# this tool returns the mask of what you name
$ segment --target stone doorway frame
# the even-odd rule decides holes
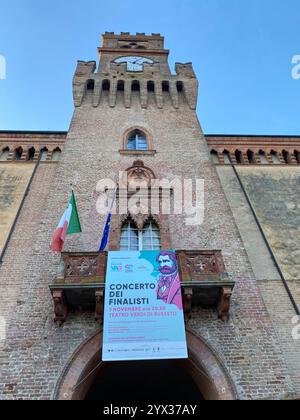
[[[187,329],[187,338],[189,357],[188,361],[180,361],[181,365],[192,378],[198,387],[205,400],[238,400],[237,392],[233,382],[226,368],[213,349],[201,338]],[[104,363],[99,366],[103,334],[102,329],[94,334],[81,345],[74,354],[64,369],[57,383],[52,399],[69,401],[74,400],[84,400],[90,388],[106,365]]]

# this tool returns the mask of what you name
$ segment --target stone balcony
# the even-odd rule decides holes
[[[65,323],[69,310],[88,310],[95,309],[95,320],[101,324],[103,320],[104,298],[107,257],[107,253],[63,253],[58,274],[50,288],[53,297],[55,317],[54,321],[61,324]],[[226,273],[221,251],[176,251],[178,264],[181,277],[184,306],[186,317],[190,318],[192,314],[192,308],[196,306],[207,307],[214,307],[220,319],[228,322],[229,316],[231,295],[235,284]]]

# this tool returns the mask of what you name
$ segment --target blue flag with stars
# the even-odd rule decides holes
[[[116,198],[117,191],[116,190],[111,204],[110,210],[105,227],[102,240],[100,247],[99,252],[104,252],[108,244],[110,233],[111,220],[113,207],[115,202]]]
[[[111,216],[111,212],[108,217],[104,231],[104,232],[100,248],[99,252],[104,252],[107,246],[109,238],[110,232]]]

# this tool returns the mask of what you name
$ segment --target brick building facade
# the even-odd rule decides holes
[[[97,365],[97,356],[101,351],[101,322],[105,281],[105,254],[97,255],[105,218],[97,213],[98,180],[111,179],[119,183],[119,171],[144,179],[204,179],[205,206],[204,221],[200,226],[186,226],[184,215],[115,215],[112,220],[109,250],[119,250],[123,226],[130,221],[140,232],[151,219],[159,229],[162,249],[176,249],[181,269],[190,360],[178,367],[191,377],[204,399],[274,399],[297,398],[300,393],[300,341],[292,337],[294,318],[300,305],[300,283],[297,266],[300,241],[298,233],[300,138],[288,137],[204,136],[196,114],[198,82],[191,64],[176,64],[176,75],[171,73],[163,38],[158,33],[151,36],[105,33],[99,53],[99,67],[93,62],[79,62],[73,79],[73,89],[75,110],[68,133],[28,133],[0,132],[0,174],[7,180],[0,191],[0,203],[3,213],[11,211],[14,217],[7,222],[11,232],[4,237],[0,277],[1,291],[0,314],[3,332],[0,343],[0,397],[10,399],[84,399],[95,381],[105,374],[106,366]],[[75,191],[84,233],[67,238],[62,258],[51,254],[49,248],[51,237],[69,197],[71,183]],[[30,167],[27,187],[19,192],[11,186],[13,164],[21,172]]]

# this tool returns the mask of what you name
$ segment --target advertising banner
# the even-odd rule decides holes
[[[182,359],[188,359],[181,286],[175,251],[152,251],[132,252],[109,252],[106,282],[104,321],[103,356],[103,361],[120,361]]]

